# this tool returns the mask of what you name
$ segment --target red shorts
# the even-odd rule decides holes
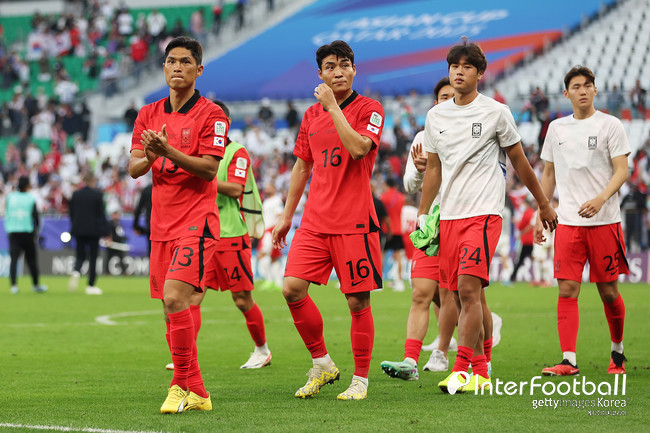
[[[584,265],[588,259],[590,266],[590,282],[611,282],[617,279],[620,274],[629,274],[628,264],[625,255],[625,245],[620,223],[597,226],[576,226],[558,225],[555,234],[554,276],[558,279],[564,279],[581,282]]]
[[[436,281],[440,281],[439,256],[427,256],[421,249],[414,249],[411,267],[411,278],[424,278]]]
[[[202,291],[205,268],[215,253],[217,241],[215,239],[200,237],[185,237],[168,241],[152,241],[150,259],[150,287],[151,297],[157,299],[163,299],[163,292],[164,284],[167,279],[179,280],[194,286],[197,291]]]
[[[251,291],[254,289],[253,275],[251,264],[251,249],[247,248],[239,251],[217,251],[206,268],[204,283],[204,287],[215,290],[219,290],[223,291],[228,290],[232,292]]]
[[[333,267],[341,283],[341,292],[346,293],[353,293],[370,291],[382,287],[382,278],[380,242],[378,232],[363,234],[348,234],[342,235],[322,234],[299,228],[295,233],[288,253],[285,276],[294,277],[318,284],[327,284]]]
[[[489,284],[489,273],[490,263],[499,240],[502,226],[502,219],[497,215],[482,215],[469,218],[454,220],[441,220],[440,225],[440,250],[439,254],[440,274],[440,286],[453,291],[458,291],[458,275],[470,275],[480,278],[484,288]]]

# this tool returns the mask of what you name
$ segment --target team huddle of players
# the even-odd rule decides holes
[[[571,100],[574,114],[552,122],[541,154],[546,163],[541,185],[528,162],[510,109],[477,91],[488,64],[481,47],[465,39],[448,51],[449,78],[436,87],[437,104],[427,114],[425,130],[416,137],[410,159],[413,189],[423,189],[419,212],[422,222],[439,202],[439,254],[431,258],[419,250],[412,263],[413,305],[409,314],[404,362],[382,362],[382,370],[394,377],[411,380],[419,378],[417,364],[428,323],[428,310],[436,291],[440,300],[440,338],[435,352],[437,371],[448,370],[447,351],[456,323],[458,327],[457,355],[450,375],[439,383],[440,390],[451,394],[491,388],[492,317],[485,298],[491,260],[500,237],[505,193],[505,155],[537,203],[536,242],[545,242],[544,230],[555,231],[555,276],[559,283],[558,324],[563,361],[542,371],[550,375],[578,374],[576,351],[580,281],[586,259],[591,263],[591,277],[603,299],[612,341],[609,373],[625,372],[622,338],[625,308],[616,283],[619,273],[628,273],[616,194],[626,177],[629,146],[619,120],[594,109],[595,79],[588,67],[576,66],[565,77],[565,96]],[[212,409],[212,403],[201,376],[195,339],[202,323],[200,305],[207,288],[229,290],[244,316],[256,349],[243,368],[261,368],[271,362],[262,313],[252,298],[251,243],[246,223],[241,216],[243,194],[251,175],[250,158],[245,148],[227,137],[230,123],[226,107],[211,103],[195,89],[196,79],[203,73],[201,44],[187,37],[177,37],[167,45],[163,68],[170,96],[142,108],[135,123],[128,173],[135,178],[153,172],[150,278],[151,297],[162,300],[174,373],[161,413]],[[324,345],[322,314],[308,293],[310,284],[326,284],[334,268],[350,311],[354,373],[348,388],[336,396],[340,400],[358,400],[367,398],[369,369],[374,340],[374,326],[369,293],[383,286],[379,229],[370,182],[385,120],[381,104],[352,90],[356,69],[353,51],[345,41],[334,41],[315,52],[320,83],[314,90],[315,103],[304,114],[294,150],[295,159],[284,210],[272,229],[271,242],[275,248],[285,248],[294,213],[309,180],[310,187],[300,227],[295,231],[288,254],[282,290],[296,328],[313,360],[306,384],[296,391],[295,398],[314,397],[324,385],[339,380],[340,372]],[[557,213],[549,202],[557,186],[559,201]]]

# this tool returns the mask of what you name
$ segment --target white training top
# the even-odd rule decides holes
[[[517,144],[521,139],[517,131],[514,119],[508,107],[479,93],[473,102],[463,106],[456,105],[453,99],[438,104],[428,112],[425,125],[425,136],[423,146],[426,151],[438,154],[442,163],[441,206],[441,219],[448,220],[467,218],[482,215],[495,214],[501,216],[505,201],[505,154],[503,148]]]
[[[405,191],[410,194],[415,194],[421,187],[423,183],[425,172],[419,172],[416,167],[412,155],[412,151],[416,144],[423,144],[424,140],[424,131],[420,131],[415,135],[409,151],[404,173],[403,180]],[[430,213],[434,206],[440,202],[440,192],[435,197],[429,212]]]
[[[605,189],[614,172],[612,159],[618,156],[627,155],[632,152],[621,121],[616,117],[597,111],[587,119],[575,119],[572,115],[555,120],[550,123],[541,154],[541,159],[554,164],[556,184],[559,198],[559,206],[557,210],[559,223],[574,226],[594,226],[621,222],[618,192],[608,199],[598,213],[590,218],[583,218],[578,213],[581,205],[597,196]]]
[[[281,195],[277,192],[274,196],[268,197],[263,201],[262,206],[262,213],[267,230],[274,227],[278,222],[283,212],[284,208],[284,204]]]

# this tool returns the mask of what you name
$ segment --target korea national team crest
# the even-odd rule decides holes
[[[472,126],[472,137],[475,138],[479,138],[481,137],[482,129],[482,123],[473,123]]]
[[[597,147],[597,136],[589,136],[588,141],[588,149],[591,150],[595,150]]]
[[[181,144],[185,145],[190,144],[191,134],[191,128],[183,128],[181,134]]]

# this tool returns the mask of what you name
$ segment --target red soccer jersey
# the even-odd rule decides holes
[[[151,240],[160,241],[172,240],[187,236],[204,236],[218,239],[220,234],[219,218],[216,203],[217,181],[210,182],[189,173],[165,158],[159,157],[152,166],[153,182],[151,224]],[[149,129],[160,132],[165,123],[170,145],[191,156],[212,155],[220,159],[223,157],[229,125],[226,116],[220,107],[203,97],[196,91],[194,96],[177,112],[172,112],[168,97],[143,107],[137,116],[133,133],[131,150],[144,148],[140,142],[142,131]]]
[[[294,151],[294,155],[308,162],[313,162],[313,169],[309,193],[300,227],[320,233],[341,234],[367,233],[378,227],[377,219],[370,187],[370,180],[376,157],[383,125],[383,108],[378,101],[354,93],[340,105],[345,117],[353,129],[363,136],[370,137],[374,144],[366,156],[355,162],[343,145],[330,116],[319,103],[312,105],[306,112],[303,118]]]
[[[402,208],[404,207],[405,199],[404,195],[394,187],[392,187],[385,191],[380,198],[386,209],[390,220],[391,234],[396,235],[402,235],[402,225],[401,218]]]

